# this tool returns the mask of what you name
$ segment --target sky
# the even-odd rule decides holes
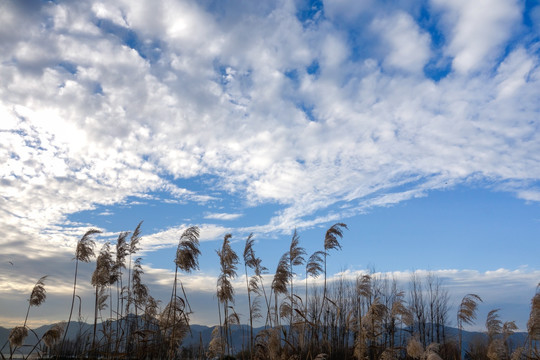
[[[172,284],[176,246],[183,230],[194,225],[201,227],[200,271],[181,275],[193,305],[192,323],[217,324],[215,286],[220,267],[216,253],[226,233],[232,233],[233,248],[241,255],[246,237],[253,232],[256,251],[271,274],[296,229],[308,254],[322,249],[325,231],[336,222],[347,223],[341,250],[330,253],[329,276],[351,278],[367,272],[397,280],[406,291],[411,273],[438,275],[449,292],[454,312],[462,296],[474,292],[483,298],[476,328],[482,329],[486,312],[499,307],[502,321],[513,320],[525,331],[532,297],[540,278],[540,2],[508,0],[445,1],[289,0],[256,2],[235,0],[75,1],[7,0],[0,2],[0,300],[0,325],[8,327],[23,323],[28,297],[36,280],[46,274],[47,303],[31,310],[29,324],[35,326],[67,319],[71,297],[76,243],[89,228],[99,228],[96,250],[107,241],[114,242],[120,231],[132,231],[142,220],[141,258],[152,296],[165,300]],[[93,312],[90,279],[95,263],[81,265],[78,289],[87,315]],[[235,282],[239,310],[246,303],[241,276]],[[296,280],[306,278],[299,267]]]

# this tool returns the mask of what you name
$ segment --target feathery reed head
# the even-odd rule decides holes
[[[129,245],[129,254],[133,254],[140,249],[139,248],[138,245],[141,238],[140,233],[141,235],[141,226],[143,222],[142,220],[137,226],[136,228],[132,234]]]
[[[43,341],[47,347],[50,347],[56,343],[60,338],[64,331],[66,324],[65,322],[62,322],[55,324],[48,330],[44,333],[43,338],[42,336]]]
[[[125,268],[125,259],[129,253],[129,246],[127,242],[126,243],[126,239],[129,234],[129,232],[121,232],[118,237],[116,247],[116,266]]]
[[[317,278],[323,271],[323,258],[324,252],[322,251],[317,251],[311,255],[308,260],[306,264],[306,272],[307,276],[311,276],[315,278]]]
[[[419,340],[415,337],[411,337],[408,342],[406,350],[407,350],[408,357],[409,356],[415,359],[418,359],[423,355],[424,351],[423,347]]]
[[[217,284],[218,289],[217,292],[217,296],[220,302],[224,302],[226,301],[230,302],[234,302],[234,289],[228,277],[223,274],[223,273],[218,277]]]
[[[28,335],[28,331],[26,327],[24,326],[19,326],[12,329],[9,334],[9,342],[12,348],[13,347],[17,347],[22,346],[22,344],[24,340],[27,336]]]
[[[189,273],[193,270],[199,269],[198,257],[201,253],[199,249],[199,238],[200,234],[198,226],[192,226],[185,230],[182,234],[180,238],[176,254],[175,263],[180,269],[184,271]]]
[[[107,294],[106,289],[105,287],[100,287],[98,292],[97,305],[98,310],[102,311],[103,310],[107,308],[107,301],[109,297],[109,294]]]
[[[48,276],[42,276],[36,283],[31,293],[29,301],[31,307],[32,306],[39,306],[45,301],[46,297],[45,283],[44,282],[47,277]]]
[[[110,243],[106,242],[102,247],[96,261],[96,268],[92,275],[91,284],[96,287],[98,286],[102,287],[113,283],[116,278],[113,270],[114,264],[110,250]]]
[[[290,302],[288,301],[283,301],[280,306],[279,309],[279,316],[282,318],[288,318],[291,316],[292,316],[293,311],[293,307],[292,307]]]
[[[88,263],[93,256],[94,258],[94,250],[95,242],[91,239],[92,235],[98,234],[102,231],[95,229],[90,229],[82,237],[77,244],[75,259],[82,262]]]
[[[288,267],[289,253],[287,252],[282,255],[279,261],[272,283],[272,288],[276,294],[286,294],[288,290],[287,289],[287,284],[289,280],[289,271]]]
[[[306,253],[305,249],[299,246],[299,236],[296,229],[295,228],[293,235],[290,246],[289,253],[289,260],[293,266],[297,266],[302,265],[305,261],[304,257],[303,257]],[[291,276],[294,274],[290,274]]]
[[[478,295],[474,294],[468,294],[463,298],[459,307],[457,316],[458,320],[458,324],[465,323],[471,325],[476,318],[476,313],[478,302],[482,302],[482,299]]]
[[[188,315],[184,313],[185,309],[185,302],[182,298],[177,296],[174,300],[168,303],[160,314],[159,325],[162,331],[170,331],[175,324],[182,322],[186,316]],[[170,315],[173,314],[173,316]]]
[[[239,325],[240,323],[240,318],[232,306],[229,306],[229,307],[232,311],[232,313],[228,315],[227,324],[230,325]]]
[[[437,353],[431,352],[430,354],[429,352],[426,358],[426,360],[443,360]]]
[[[219,358],[223,355],[225,346],[225,342],[223,340],[221,336],[221,330],[219,326],[215,326],[212,331],[211,336],[211,340],[208,346],[208,350],[206,354],[207,358]]]
[[[381,355],[379,359],[380,360],[398,360],[399,358],[399,351],[396,349],[390,348],[386,348]]]
[[[149,295],[146,299],[146,303],[143,316],[145,321],[149,322],[155,319],[157,315],[158,305],[158,301],[156,301],[153,297]]]
[[[341,249],[341,246],[339,242],[338,237],[340,240],[343,236],[343,229],[348,229],[346,224],[342,223],[336,223],[329,228],[326,233],[324,243],[324,250],[327,252],[332,249]]]
[[[505,340],[515,332],[518,328],[514,321],[507,321],[503,323],[502,330],[503,337]]]
[[[261,290],[259,286],[259,282],[260,278],[257,276],[252,276],[251,278],[250,276],[248,287],[249,291],[255,293],[259,295],[261,295]]]
[[[372,294],[372,290],[371,277],[369,274],[365,274],[360,277],[357,278],[357,293],[365,298],[369,298]]]
[[[498,360],[507,359],[505,345],[502,339],[498,338],[496,339],[495,339],[489,343],[487,353],[487,357],[491,360]]]
[[[232,249],[230,245],[230,238],[233,236],[230,234],[225,234],[221,250],[216,251],[220,259],[221,273],[230,278],[236,277],[236,273],[237,265],[239,260],[237,255]]]
[[[533,297],[531,301],[531,307],[530,316],[527,325],[528,333],[531,339],[536,340],[540,340],[540,282],[537,287],[536,293]]]
[[[522,359],[522,355],[524,354],[524,348],[520,346],[513,351],[511,355],[510,360],[518,360]]]
[[[392,305],[391,312],[392,317],[401,317],[401,321],[408,326],[413,324],[413,315],[410,309],[405,305],[403,297],[405,292],[401,291],[396,294],[396,297]]]
[[[246,241],[243,253],[243,257],[245,265],[252,269],[255,267],[255,254],[253,248],[254,241],[255,241],[253,237],[253,233],[250,233]]]
[[[498,311],[501,309],[494,309],[489,312],[486,319],[486,327],[488,334],[489,339],[491,340],[496,335],[500,334],[502,330],[502,323],[500,319],[499,318]]]

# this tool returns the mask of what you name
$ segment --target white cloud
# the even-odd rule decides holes
[[[239,218],[243,216],[242,214],[238,213],[208,213],[210,214],[206,214],[205,217],[207,219],[226,220],[234,220]]]
[[[488,0],[470,1],[463,0],[452,1],[431,0],[435,8],[443,10],[442,16],[446,32],[449,37],[447,52],[453,59],[452,66],[458,73],[465,73],[491,67],[495,59],[502,51],[505,42],[514,34],[521,18],[521,4],[514,0],[502,0],[492,1]]]
[[[385,57],[384,64],[390,67],[396,68],[418,73],[422,71],[430,56],[430,38],[428,34],[421,31],[417,24],[410,15],[404,12],[400,12],[393,15],[375,19],[372,25],[375,32],[380,34],[383,39],[388,45],[389,54]]]

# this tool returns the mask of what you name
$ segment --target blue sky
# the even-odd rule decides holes
[[[218,271],[216,251],[226,233],[233,233],[233,246],[239,253],[249,232],[257,237],[256,250],[271,273],[296,228],[308,254],[321,249],[325,230],[337,221],[347,223],[342,252],[332,252],[329,273],[352,278],[366,270],[397,279],[405,290],[412,271],[432,272],[443,278],[455,305],[464,294],[475,292],[484,297],[479,324],[489,310],[500,307],[502,320],[514,320],[524,329],[530,302],[540,278],[540,65],[540,4],[536,1],[495,0],[459,1],[312,1],[290,0],[260,2],[230,1],[4,1],[0,6],[0,149],[0,223],[2,227],[0,281],[0,324],[17,325],[24,314],[20,306],[39,276],[50,274],[48,309],[35,313],[34,325],[65,319],[65,306],[69,302],[73,249],[79,237],[92,226],[103,230],[99,245],[143,221],[142,253],[146,279],[156,297],[165,299],[172,278],[174,253],[180,233],[189,225],[201,226],[201,270],[185,278],[186,285],[199,304],[192,321],[215,324],[213,288]],[[92,264],[82,268],[81,283],[92,273]],[[90,285],[82,285],[81,295],[91,291]]]

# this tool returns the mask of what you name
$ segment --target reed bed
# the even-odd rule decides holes
[[[448,333],[452,318],[449,297],[440,280],[431,274],[423,279],[413,274],[407,291],[399,289],[396,280],[364,274],[353,281],[342,279],[327,281],[327,261],[332,252],[340,250],[347,224],[337,222],[327,230],[321,244],[322,248],[309,256],[300,244],[300,235],[294,231],[289,248],[280,258],[272,276],[256,254],[254,235],[250,234],[246,240],[241,258],[233,249],[230,234],[225,235],[221,247],[215,251],[221,268],[216,285],[218,325],[214,327],[210,343],[204,344],[200,338],[199,346],[187,348],[182,344],[190,332],[190,317],[193,313],[183,281],[183,276],[199,269],[199,227],[189,227],[181,234],[174,259],[175,269],[170,299],[165,303],[152,297],[143,279],[142,258],[136,256],[142,236],[142,221],[132,233],[120,232],[115,245],[106,242],[96,255],[94,238],[100,234],[100,230],[90,229],[78,240],[73,259],[75,263],[72,299],[67,322],[56,323],[40,337],[27,324],[31,309],[45,303],[47,275],[38,279],[30,294],[25,318],[21,325],[12,328],[0,354],[3,359],[23,358],[56,359],[200,359],[298,360],[347,359],[380,360],[400,359],[445,360],[482,359],[497,360],[525,360],[540,359],[540,284],[532,298],[526,341],[519,345],[511,341],[512,334],[518,330],[514,321],[501,322],[498,308],[490,311],[486,319],[486,336],[464,347],[463,336],[464,326],[475,323],[478,309],[483,300],[477,294],[466,294],[459,305],[456,314],[457,335]],[[89,263],[95,258],[96,266],[91,279],[94,290],[94,312],[92,334],[82,332],[81,323],[72,321],[77,295],[79,262]],[[243,319],[236,310],[236,294],[233,285],[241,260],[243,262],[248,311]],[[299,267],[306,273],[305,281],[294,281]],[[79,330],[75,338],[67,336],[69,328],[79,324]],[[26,346],[24,342],[33,336],[34,345]],[[323,275],[322,287],[313,281]],[[272,278],[271,283],[265,283],[265,275]],[[237,344],[240,330],[243,344]],[[254,324],[263,324],[256,332]],[[82,320],[80,305],[78,321]]]

